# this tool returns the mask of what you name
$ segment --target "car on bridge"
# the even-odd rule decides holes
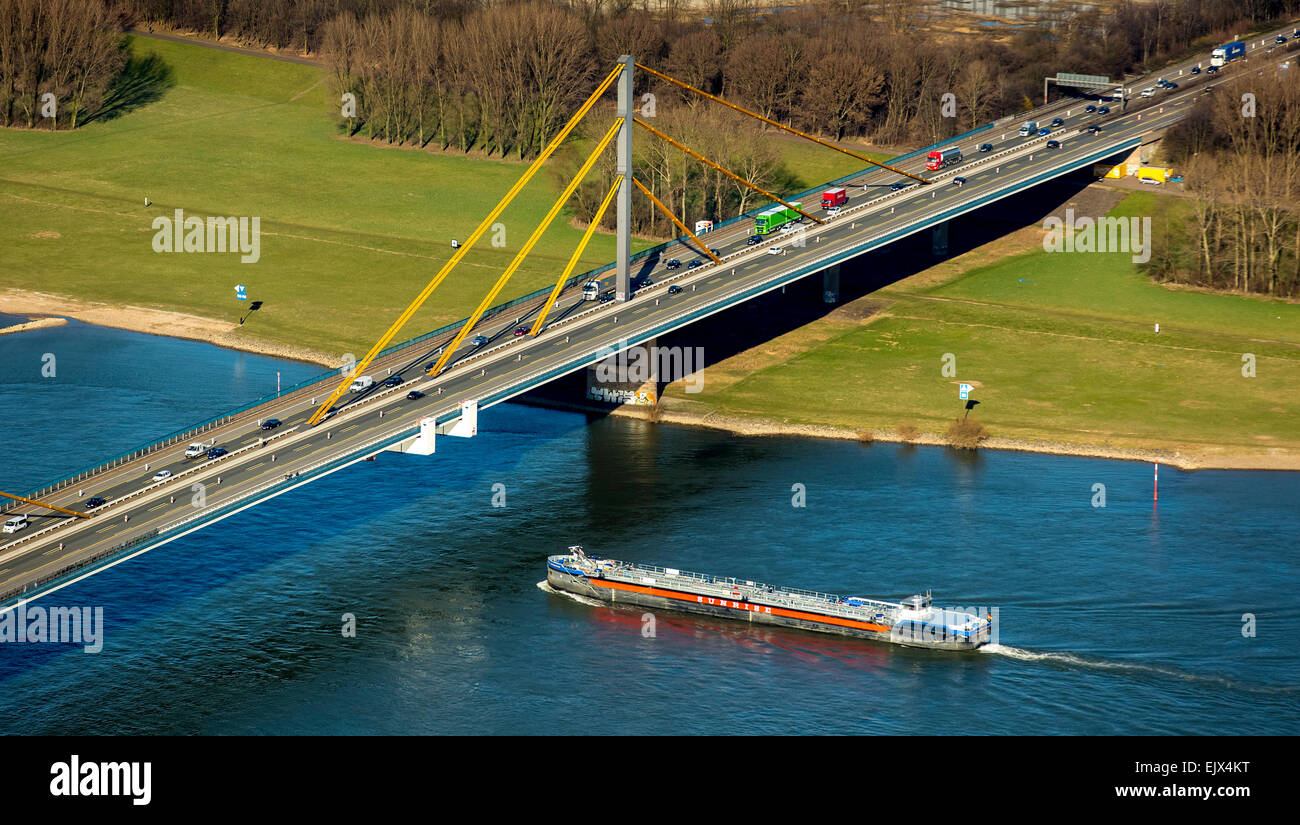
[[[388,377],[383,383],[383,386],[389,388],[400,386],[405,381],[400,374]]]
[[[1087,131],[1092,134],[1095,135],[1102,131],[1102,127],[1097,124],[1093,124],[1088,127]]]
[[[958,176],[960,177],[954,177],[952,181],[953,185],[960,187],[964,186],[966,182],[966,178]]]
[[[702,266],[703,262],[701,259],[697,258],[691,261],[687,264],[688,269],[693,269]]]
[[[1110,108],[1107,106],[1102,106],[1098,108],[1097,113],[1101,115],[1105,115],[1110,113]]]
[[[1205,69],[1205,74],[1215,74],[1219,73],[1219,67],[1215,66],[1210,66]]]
[[[208,459],[216,459],[227,455],[229,451],[223,447],[214,447],[208,451],[207,455]]]
[[[777,255],[782,254],[783,251],[781,247],[777,246],[772,246],[767,249],[767,254],[772,255]]]
[[[268,418],[261,425],[261,430],[273,430],[282,425],[282,421],[276,418]]]
[[[1064,120],[1060,117],[1056,117],[1050,122],[1050,126],[1056,128],[1064,126]]]
[[[762,236],[752,235],[747,238],[745,242],[747,246],[753,246],[761,243],[763,239]]]
[[[665,264],[665,268],[669,270],[674,270],[679,269],[682,265],[680,260],[675,258],[668,260]]]
[[[978,146],[978,152],[983,153],[987,153],[992,151],[993,147],[992,143],[983,143]]]
[[[670,295],[675,295],[681,293],[683,290],[681,286],[676,284],[674,284],[668,287],[667,293]]]
[[[488,337],[483,335],[478,335],[473,338],[471,342],[473,346],[481,346],[486,345],[489,341]]]
[[[908,182],[894,182],[890,187],[891,191],[898,191],[903,189],[910,185]]]
[[[1038,136],[1046,136],[1051,134],[1050,128],[1045,127],[1041,128],[1037,131]]]
[[[1098,107],[1092,104],[1085,106],[1084,112],[1089,113],[1095,113]]]
[[[1155,92],[1155,87],[1149,87],[1144,89],[1140,93],[1141,97],[1148,98],[1154,96]]]
[[[86,501],[85,508],[87,511],[95,509],[106,504],[106,500],[104,498],[96,496],[97,497],[92,497]]]
[[[156,472],[152,477],[152,481],[162,481],[172,477],[173,473],[169,470],[164,469]]]
[[[603,304],[614,300],[615,296],[614,292],[605,292],[600,297],[599,302]]]
[[[425,397],[425,393],[418,390],[412,390],[408,392],[406,398],[409,400],[417,400],[421,398]]]
[[[1199,66],[1195,66],[1191,68],[1190,73],[1194,75],[1200,74],[1202,70]]]
[[[1165,86],[1166,92],[1171,92],[1175,90],[1179,87],[1177,83],[1173,82],[1168,82]]]
[[[1055,149],[1060,148],[1061,144],[1059,140],[1051,139],[1046,142],[1046,148],[1051,149]]]
[[[512,337],[521,337],[525,336],[528,332],[528,328],[524,326],[521,326],[514,329],[512,333]]]
[[[832,217],[836,216],[840,214],[843,208],[836,206],[826,208],[825,213],[828,217]]]
[[[16,515],[7,520],[4,524],[3,529],[3,533],[14,533],[26,528],[29,526],[29,518],[25,515]]]
[[[1275,39],[1275,43],[1279,44],[1283,44],[1287,42],[1287,37],[1283,35],[1278,35]]]

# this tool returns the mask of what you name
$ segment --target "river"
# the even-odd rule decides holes
[[[478,438],[440,440],[434,457],[383,454],[46,596],[47,605],[103,606],[106,628],[100,653],[69,645],[0,643],[0,732],[25,734],[550,733],[1227,734],[1298,733],[1297,650],[1285,633],[1300,617],[1294,538],[1300,531],[1300,474],[1161,470],[1158,507],[1153,501],[1150,464],[1007,452],[963,453],[937,448],[736,435],[502,404],[482,412]],[[21,491],[273,390],[277,370],[285,387],[320,371],[318,367],[76,323],[0,338],[0,490]],[[710,619],[589,605],[542,589],[545,557],[575,543],[610,557],[826,591],[895,598],[932,588],[937,605],[996,609],[998,643],[973,654],[934,652]],[[46,353],[56,356],[56,376],[41,375]],[[355,618],[355,637],[344,636],[345,613]]]

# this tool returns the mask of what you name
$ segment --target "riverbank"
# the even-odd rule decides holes
[[[10,327],[0,332],[18,332],[66,323],[66,317],[100,326],[211,343],[226,348],[331,367],[339,364],[339,356],[317,350],[259,339],[244,333],[239,325],[193,315],[145,307],[116,305],[21,289],[0,290],[0,313],[44,317],[38,320]]]
[[[38,318],[32,318],[25,322],[21,322],[6,326],[0,328],[0,335],[8,335],[38,329],[64,325],[67,323],[67,319],[59,317],[40,317]]]
[[[88,302],[51,294],[9,289],[0,292],[0,313],[19,315],[44,315],[49,323],[31,322],[10,327],[37,328],[64,323],[63,317],[101,326],[204,342],[230,349],[327,366],[337,363],[338,356],[240,335],[238,326],[207,318],[148,308]],[[712,409],[700,411],[681,409],[699,403],[696,395],[685,405],[675,392],[666,394],[660,407],[654,411],[630,406],[612,409],[595,403],[568,403],[550,398],[530,398],[527,403],[550,408],[603,413],[666,424],[714,429],[749,437],[784,436],[871,442],[948,446],[942,434],[922,430],[907,438],[894,428],[858,428],[777,420],[763,415],[736,415]],[[1149,448],[1082,441],[1041,439],[993,435],[980,442],[980,448],[1158,463],[1185,470],[1220,469],[1300,471],[1300,453],[1285,447],[1251,450],[1229,445],[1209,447],[1189,443],[1167,448]]]
[[[1155,463],[1183,470],[1255,470],[1300,471],[1300,456],[1290,451],[1252,453],[1221,448],[1212,452],[1191,447],[1181,450],[1131,448],[1074,442],[1054,442],[1008,437],[990,436],[980,442],[980,449],[986,449]],[[748,437],[785,436],[857,441],[868,447],[873,443],[905,443],[928,446],[950,446],[945,438],[937,434],[922,432],[913,437],[905,437],[896,430],[857,430],[832,426],[785,423],[769,419],[730,416],[719,414],[696,415],[663,409],[653,413],[639,407],[623,407],[613,410],[612,415],[653,421],[657,423],[717,429]]]

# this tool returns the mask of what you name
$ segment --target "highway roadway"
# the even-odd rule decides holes
[[[454,332],[402,348],[373,363],[369,372],[379,383],[369,391],[343,398],[329,418],[312,429],[304,424],[337,377],[271,400],[201,434],[203,442],[230,450],[220,459],[184,458],[188,439],[104,471],[44,497],[53,503],[81,511],[92,495],[109,500],[86,521],[24,505],[3,514],[28,513],[34,524],[18,534],[0,536],[0,599],[9,604],[34,592],[48,592],[46,578],[60,576],[54,587],[178,537],[373,454],[416,433],[421,417],[454,420],[464,398],[488,407],[597,361],[619,342],[631,344],[650,339],[888,243],[1138,145],[1143,137],[1180,119],[1208,85],[1204,75],[1179,78],[1180,88],[1102,115],[1085,112],[1083,101],[1062,101],[1030,113],[1034,120],[1064,119],[1049,139],[1060,140],[1060,149],[1046,149],[1047,137],[1020,138],[1016,119],[958,142],[965,157],[960,165],[936,172],[923,172],[924,156],[907,159],[902,166],[934,181],[924,186],[880,169],[848,182],[851,199],[840,215],[830,218],[818,206],[807,210],[827,221],[823,226],[805,223],[802,248],[790,233],[747,246],[752,220],[739,221],[704,238],[724,259],[720,266],[680,244],[644,261],[634,273],[652,278],[627,303],[583,301],[579,286],[565,291],[538,337],[512,335],[538,311],[536,301],[486,318],[474,331],[488,342],[462,348],[442,375],[431,379],[423,372]],[[1218,86],[1263,69],[1264,61],[1234,65],[1207,81]],[[664,262],[675,257],[685,263],[698,257],[705,263],[696,269],[665,270]],[[381,386],[390,373],[407,379],[398,387]],[[261,430],[260,424],[271,417],[284,422],[274,430]],[[152,480],[160,469],[172,472],[170,479]],[[889,185],[901,179],[910,185],[896,192]],[[1102,127],[1098,135],[1085,131],[1094,122]],[[975,151],[979,143],[993,144],[987,153]],[[422,398],[407,398],[412,389],[424,393]],[[1176,78],[1177,67],[1162,76]]]

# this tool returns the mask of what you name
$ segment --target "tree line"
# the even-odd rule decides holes
[[[1202,99],[1189,117],[1171,129],[1165,137],[1166,153],[1184,174],[1192,200],[1189,217],[1170,225],[1163,236],[1158,233],[1152,259],[1147,266],[1157,280],[1281,297],[1300,298],[1300,70],[1292,68],[1224,84]]]
[[[74,128],[100,107],[111,83],[128,61],[122,35],[122,16],[100,0],[0,0],[0,126]]]

